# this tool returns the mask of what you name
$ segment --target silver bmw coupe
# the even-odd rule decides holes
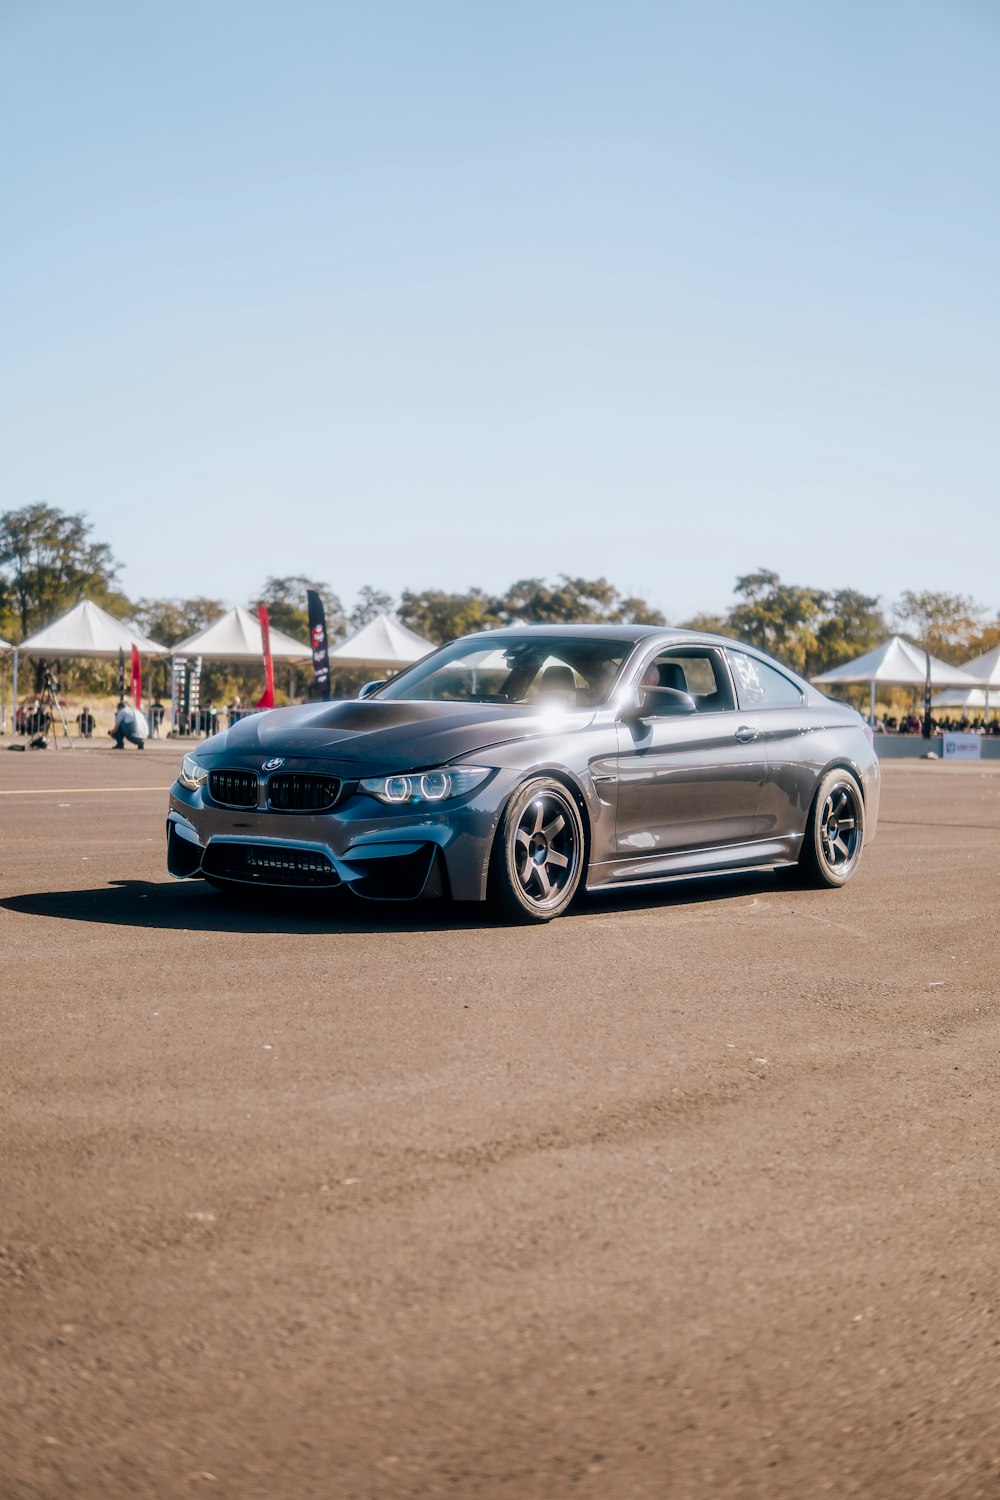
[[[219,887],[347,888],[363,898],[404,900],[433,896],[490,903],[509,920],[544,922],[564,912],[576,893],[762,868],[784,869],[813,884],[840,887],[851,878],[876,828],[880,773],[870,731],[856,711],[828,699],[778,662],[737,641],[670,628],[627,625],[578,625],[497,630],[457,639],[385,682],[368,683],[357,700],[310,704],[251,715],[186,755],[169,797],[167,867],[176,878],[201,877]]]

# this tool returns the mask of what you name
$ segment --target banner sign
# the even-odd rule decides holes
[[[307,590],[308,615],[310,639],[315,679],[320,699],[327,702],[330,698],[330,671],[324,606],[319,596],[314,590]]]
[[[970,733],[955,732],[942,735],[943,759],[962,760],[977,760],[981,758],[982,741],[980,736]]]
[[[125,694],[125,661],[124,650],[120,646],[119,650],[118,673],[118,698],[123,701]]]
[[[174,727],[178,733],[185,735],[193,733],[199,710],[200,692],[201,657],[189,658],[174,656],[172,660],[172,714]]]
[[[261,631],[263,656],[265,675],[265,691],[257,704],[258,709],[274,709],[274,685],[273,662],[271,654],[270,641],[269,619],[266,607],[262,603],[258,608],[258,613]]]
[[[141,662],[138,648],[133,644],[131,648],[131,697],[136,708],[141,708],[142,685],[141,678]]]
[[[926,663],[923,714],[922,735],[924,739],[930,739],[932,734],[931,711],[931,696],[932,692],[931,671],[931,660],[929,652],[925,652]]]

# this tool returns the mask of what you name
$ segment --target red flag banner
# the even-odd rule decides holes
[[[136,708],[141,708],[142,683],[141,676],[141,660],[138,648],[133,644],[131,648],[131,695],[133,703]]]
[[[269,617],[265,605],[259,605],[258,610],[261,631],[263,656],[265,675],[265,691],[262,697],[258,700],[257,707],[261,709],[274,709],[274,684],[273,663],[270,645]]]

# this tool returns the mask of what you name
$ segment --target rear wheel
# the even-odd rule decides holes
[[[827,773],[820,783],[810,811],[798,867],[802,876],[809,884],[832,887],[843,886],[853,875],[860,860],[864,835],[864,801],[859,785],[851,773],[839,768]]]
[[[582,819],[573,796],[559,780],[542,776],[527,783],[512,795],[502,817],[493,846],[489,882],[489,903],[500,916],[522,922],[546,922],[565,911],[576,893],[583,873],[585,840]]]

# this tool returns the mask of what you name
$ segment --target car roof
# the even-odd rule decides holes
[[[556,638],[576,637],[617,641],[635,644],[646,638],[689,640],[721,639],[677,627],[628,623],[595,622],[576,624],[532,624],[506,626],[469,634],[456,639],[485,639],[514,636]]]

